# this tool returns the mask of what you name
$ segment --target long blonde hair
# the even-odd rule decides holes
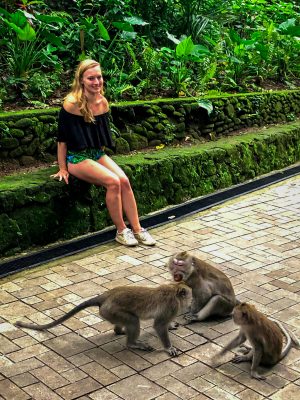
[[[95,67],[100,66],[100,65],[97,61],[90,59],[86,59],[79,64],[75,72],[75,76],[72,84],[71,91],[66,97],[70,96],[74,97],[78,105],[79,109],[83,116],[86,122],[94,122],[95,120],[94,116],[88,105],[87,99],[84,93],[82,81],[83,74],[88,70]],[[104,94],[102,88],[100,94]]]

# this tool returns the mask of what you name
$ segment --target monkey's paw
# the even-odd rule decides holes
[[[231,361],[234,363],[239,363],[249,361],[251,361],[252,357],[253,356],[243,355],[238,355],[234,357]]]
[[[170,323],[168,329],[171,330],[177,330],[179,326],[179,323],[175,321],[174,321]]]
[[[125,329],[121,327],[115,326],[114,331],[116,335],[122,335],[126,334],[126,333]]]
[[[145,342],[137,341],[136,343],[128,344],[127,343],[127,347],[133,349],[137,349],[145,351],[152,351],[155,349],[147,343]]]
[[[249,353],[252,349],[250,346],[245,345],[241,345],[238,349],[238,351],[245,355]]]
[[[266,380],[266,377],[261,375],[254,371],[251,372],[251,377],[258,380]]]
[[[184,315],[184,319],[189,322],[192,322],[200,320],[198,319],[198,315],[196,314],[188,313]]]
[[[171,347],[167,349],[167,353],[168,352],[170,356],[178,356],[179,354],[179,352],[175,347],[171,346]]]

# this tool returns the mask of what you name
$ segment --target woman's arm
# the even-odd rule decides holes
[[[67,149],[67,144],[64,142],[58,142],[57,145],[57,156],[58,160],[59,170],[56,174],[51,175],[52,178],[58,178],[60,182],[63,178],[65,182],[67,184],[68,184],[68,180],[69,174],[67,167],[66,159]]]

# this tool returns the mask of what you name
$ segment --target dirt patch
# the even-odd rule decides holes
[[[33,172],[39,169],[44,168],[50,167],[54,165],[57,165],[57,162],[48,163],[36,160],[31,166],[20,166],[18,162],[16,160],[15,162],[10,160],[5,161],[1,160],[0,163],[0,177],[6,176],[8,175],[12,175],[16,173],[26,173]]]

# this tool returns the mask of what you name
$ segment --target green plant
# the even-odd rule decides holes
[[[46,6],[45,5],[44,1],[34,0],[19,0],[18,6],[23,10],[27,11],[28,12],[34,12],[35,8],[35,7],[39,6],[38,7],[42,5],[42,6]]]
[[[130,74],[124,73],[124,63],[120,70],[116,63],[114,65],[114,69],[108,70],[105,71],[106,81],[106,88],[105,93],[107,97],[111,100],[119,101],[125,93],[133,93],[135,88],[130,82],[131,78]]]
[[[292,121],[296,120],[296,115],[294,113],[290,113],[286,115],[287,122],[288,121]]]
[[[205,57],[209,56],[210,52],[205,46],[194,44],[190,36],[182,39],[181,41],[169,34],[168,36],[176,45],[176,49],[171,49],[166,47],[160,48],[165,60],[165,68],[172,83],[174,92],[178,95],[181,92],[187,93],[189,85],[192,81],[192,77],[193,71],[190,64],[197,63],[201,63]]]
[[[162,58],[161,54],[158,50],[154,49],[145,41],[143,43],[143,48],[140,55],[140,64],[142,68],[142,80],[140,84],[145,90],[149,90],[153,86],[153,82],[157,81],[157,76],[159,76],[161,72]]]
[[[13,13],[10,13],[0,7],[0,19],[3,23],[0,28],[0,32],[3,38],[2,41],[3,51],[1,55],[2,62],[9,67],[9,72],[16,78],[26,78],[31,71],[34,71],[46,66],[57,67],[60,63],[57,56],[54,54],[58,47],[63,48],[60,38],[52,32],[57,31],[58,27],[62,26],[64,22],[62,18],[36,13],[33,15],[19,10]],[[55,28],[54,24],[59,24]]]
[[[176,18],[178,15],[176,6],[174,0],[140,0],[138,1],[133,1],[134,5],[137,15],[140,15],[144,20],[148,22],[148,25],[145,26],[144,32],[147,38],[150,39],[151,47],[156,47],[159,45],[161,46],[167,42],[166,31],[173,31],[173,27],[175,24]]]
[[[300,47],[298,38],[300,29],[299,24],[299,14],[300,8],[294,0],[290,2],[273,0],[233,0],[222,13],[222,32],[218,40],[222,49],[219,54],[222,58],[223,71],[217,71],[223,75],[222,84],[227,81],[228,86],[245,86],[254,82],[262,82],[267,79],[278,80],[287,80],[294,77],[299,76],[299,59]]]
[[[11,137],[10,130],[8,126],[2,121],[0,121],[0,138],[4,138]]]
[[[35,98],[44,100],[52,94],[54,90],[53,86],[52,86],[49,78],[46,74],[39,72],[34,72],[29,78],[24,86],[23,92],[23,96],[28,99]]]
[[[6,99],[7,95],[7,91],[4,87],[0,87],[0,101],[2,105],[4,103],[2,102]],[[0,107],[1,109],[1,104]]]
[[[169,122],[164,124],[164,141],[167,145],[173,142],[174,139],[176,135],[175,133],[176,127],[175,125]]]
[[[33,106],[34,106],[34,108],[40,109],[44,109],[49,107],[49,105],[40,101],[36,100],[29,100],[28,98],[27,103],[29,104]]]

